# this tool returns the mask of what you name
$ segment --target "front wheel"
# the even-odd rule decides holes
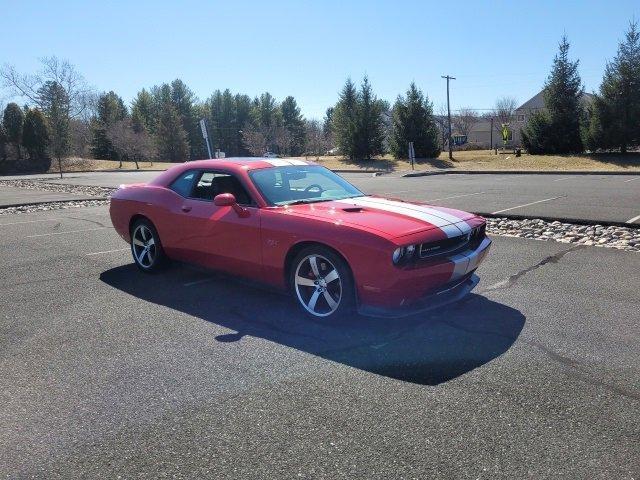
[[[140,219],[135,222],[131,230],[131,249],[133,258],[136,265],[139,269],[145,272],[154,272],[160,269],[165,261],[165,257],[158,233],[152,223],[146,219]]]
[[[345,261],[330,249],[318,245],[305,248],[294,259],[290,273],[290,283],[297,302],[306,314],[315,319],[333,319],[352,314],[355,301],[355,292],[351,273]]]

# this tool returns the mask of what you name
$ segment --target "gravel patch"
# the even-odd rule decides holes
[[[53,202],[16,206],[12,207],[0,208],[0,216],[21,213],[29,213],[54,210],[66,209],[84,207],[92,207],[96,206],[109,205],[110,200],[106,199],[98,199],[94,200],[84,200],[60,202]]]
[[[615,226],[605,226],[597,224],[591,225],[584,225],[565,223],[559,221],[549,222],[538,219],[516,220],[505,218],[487,218],[487,232],[491,234],[543,240],[551,240],[559,242],[613,248],[629,251],[640,252],[640,229]]]
[[[89,196],[104,197],[109,196],[117,189],[115,188],[95,186],[71,185],[50,183],[44,181],[22,180],[0,180],[0,186],[8,186],[27,189],[49,191]]]

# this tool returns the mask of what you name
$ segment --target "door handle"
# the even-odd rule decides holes
[[[183,212],[187,213],[191,211],[191,208],[192,207],[184,205],[186,206],[182,206],[181,209]]]

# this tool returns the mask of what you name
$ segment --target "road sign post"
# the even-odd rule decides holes
[[[211,149],[210,145],[209,138],[207,130],[206,119],[202,118],[199,123],[201,128],[202,134],[202,135],[206,142],[209,158],[210,160],[212,157]]]
[[[413,142],[409,142],[408,152],[412,170],[414,170],[415,155],[414,146]]]

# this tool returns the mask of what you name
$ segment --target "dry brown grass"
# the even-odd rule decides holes
[[[75,157],[71,157],[63,160],[62,165],[63,171],[68,172],[73,172],[101,170],[135,170],[136,166],[134,162],[122,162],[122,169],[119,168],[120,161],[100,160]],[[164,162],[139,162],[139,170],[164,170],[175,164]],[[58,173],[58,168],[57,161],[53,160],[48,173]]]
[[[442,153],[438,159],[421,160],[415,164],[415,171],[472,170],[505,171],[505,170],[530,171],[536,170],[547,171],[627,171],[640,172],[640,153],[618,154],[591,154],[562,156],[558,155],[534,155],[522,154],[521,158],[512,153],[500,153],[496,156],[493,151],[483,150],[481,151],[462,151],[454,152],[454,161],[449,160],[446,152]],[[396,160],[389,155],[366,161],[355,161],[335,156],[326,156],[316,157],[299,157],[314,161],[331,169],[348,170],[402,172],[411,170],[411,164],[406,160]],[[63,168],[65,172],[96,170],[119,170],[119,162],[115,161],[78,158],[68,158],[63,161]],[[175,164],[166,162],[139,162],[140,170],[164,170]],[[136,165],[132,162],[123,162],[122,170],[134,170]],[[58,169],[57,162],[53,161],[49,172],[55,173]]]
[[[448,160],[448,152],[443,152],[438,159],[421,160],[415,164],[416,171],[461,170],[491,170],[501,171],[508,170],[529,171],[533,170],[552,171],[640,171],[640,153],[630,153],[625,155],[615,154],[551,155],[535,155],[523,154],[519,158],[512,153],[500,153],[496,155],[491,150],[463,151],[454,152],[454,161]],[[389,156],[385,156],[368,161],[353,161],[339,157],[320,157],[316,160],[312,157],[307,157],[329,168],[336,169],[351,169],[397,171],[406,171],[411,170],[411,164],[406,160],[396,160]]]

